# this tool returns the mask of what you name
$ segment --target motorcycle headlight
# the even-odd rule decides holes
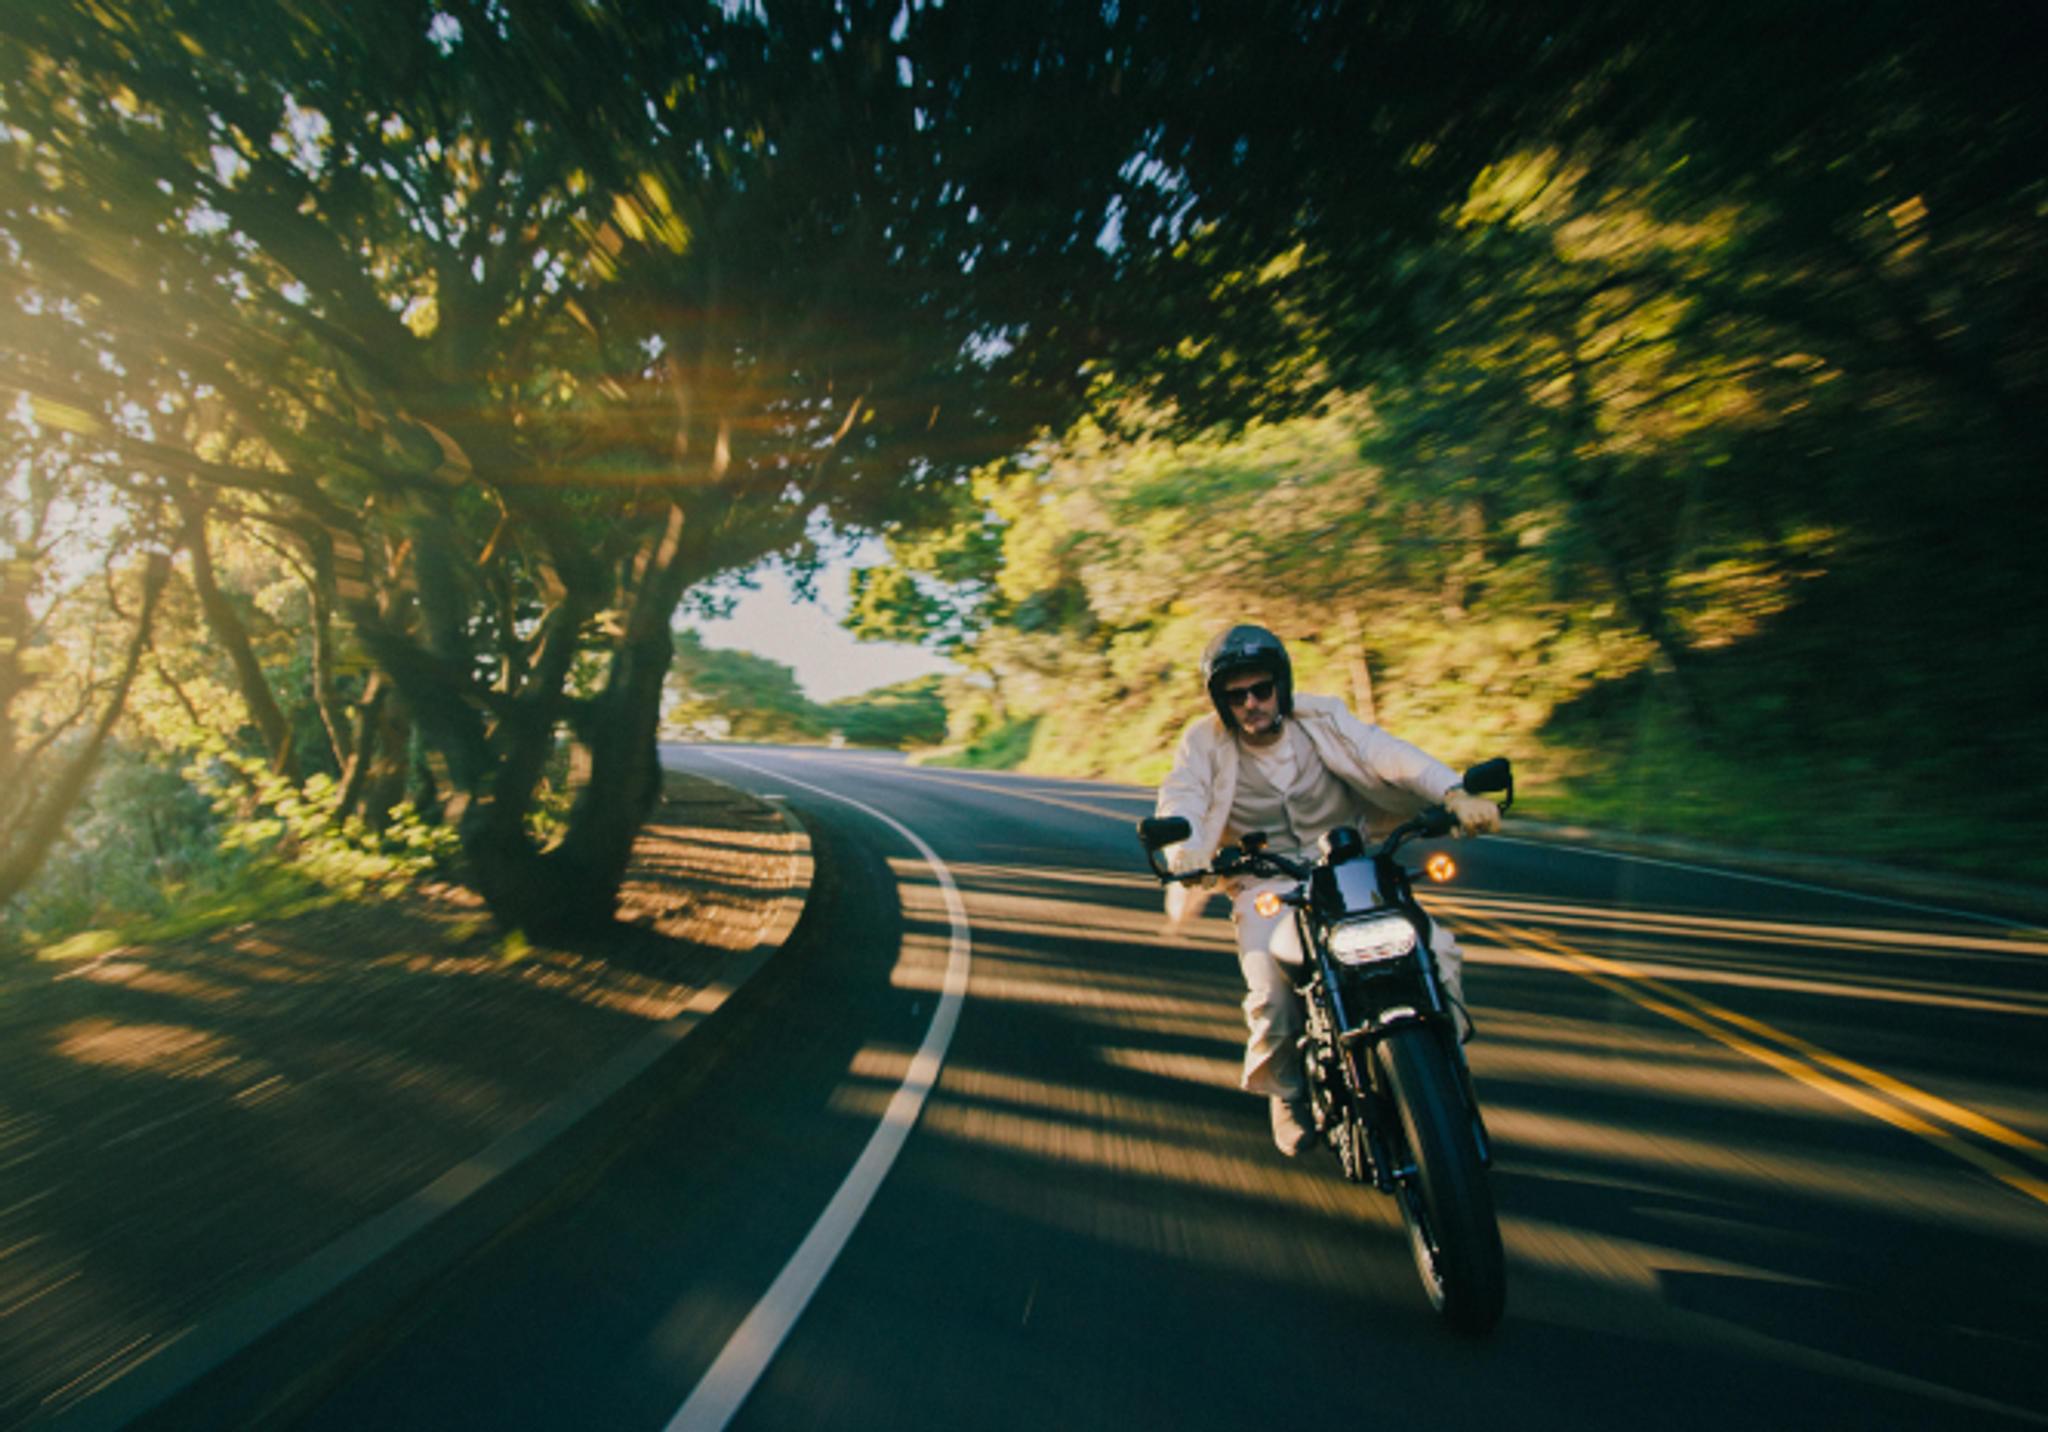
[[[1417,931],[1407,919],[1397,916],[1382,917],[1343,924],[1331,930],[1328,939],[1332,955],[1342,964],[1360,966],[1400,959],[1412,953],[1417,945]]]

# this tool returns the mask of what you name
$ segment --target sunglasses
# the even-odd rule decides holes
[[[1248,698],[1262,703],[1272,698],[1276,689],[1276,682],[1272,679],[1267,679],[1248,686],[1229,689],[1224,693],[1228,703],[1232,708],[1244,705]]]

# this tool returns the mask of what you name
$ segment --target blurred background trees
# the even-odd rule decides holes
[[[792,668],[748,652],[706,647],[698,633],[686,628],[678,633],[675,659],[669,673],[664,733],[676,739],[796,744],[846,744],[887,749],[909,749],[941,745],[947,734],[947,712],[939,677],[919,678],[826,703],[816,703],[805,695]]]
[[[659,784],[654,742],[677,605],[703,581],[777,553],[803,558],[818,528],[914,521],[927,492],[1027,435],[1047,411],[1030,384],[1009,381],[1036,340],[1020,321],[1044,296],[1024,281],[1086,282],[1108,256],[1074,240],[1077,215],[1096,225],[1136,122],[1098,124],[1109,71],[1101,61],[1034,74],[1059,37],[933,22],[911,42],[896,10],[862,7],[768,19],[751,10],[627,3],[429,6],[392,0],[332,16],[321,6],[138,4],[12,6],[4,20],[6,120],[15,155],[0,189],[15,327],[9,377],[35,433],[68,432],[122,471],[126,496],[174,525],[182,568],[260,744],[280,775],[299,774],[289,720],[212,559],[221,531],[263,530],[308,578],[315,695],[341,771],[341,811],[383,820],[399,751],[416,738],[428,756],[417,798],[451,821],[493,910],[518,925],[581,927],[607,919],[633,835]],[[581,748],[587,779],[554,840],[537,843],[531,823],[547,771],[565,740]],[[935,121],[1032,85],[1060,122],[950,130]],[[1037,165],[1072,144],[1079,154],[1055,197]],[[334,678],[343,662],[375,669],[345,696]]]
[[[2048,35],[2031,7],[1739,3],[1677,14],[1643,2],[1166,4],[678,6],[641,0],[227,5],[170,0],[23,0],[0,11],[0,361],[9,443],[0,665],[10,870],[73,792],[85,830],[121,789],[147,830],[149,781],[74,782],[99,759],[168,776],[200,756],[251,813],[307,798],[366,848],[435,820],[460,834],[470,875],[510,924],[600,923],[657,780],[656,734],[782,687],[670,633],[704,583],[772,556],[806,566],[829,531],[887,536],[895,561],[855,575],[855,627],[868,636],[932,641],[963,666],[944,694],[952,734],[1052,769],[1150,774],[1199,698],[1192,661],[1216,621],[1263,619],[1302,645],[1304,675],[1456,759],[1511,747],[1574,813],[1746,833],[1825,800],[1844,848],[1899,849],[1929,809],[2038,835],[2030,743],[2045,685],[2038,569],[2048,153],[2033,62]],[[861,714],[756,699],[760,737],[937,740],[931,684]]]
[[[2042,52],[2042,17],[2019,6],[1737,7],[1676,17],[1617,3],[1563,13],[1456,8],[1465,32],[1547,33],[1527,64],[1456,115],[1456,150],[1410,134],[1414,167],[1450,178],[1425,229],[1378,221],[1390,190],[1373,165],[1321,170],[1297,209],[1232,212],[1217,287],[1270,325],[1202,327],[1165,360],[1104,365],[1092,417],[982,478],[949,546],[923,537],[856,581],[856,620],[882,635],[920,617],[985,678],[963,701],[993,745],[1039,768],[1158,776],[1177,725],[1202,709],[1194,657],[1217,622],[1263,619],[1300,644],[1312,679],[1458,760],[1513,749],[1561,815],[1875,854],[1934,846],[1937,861],[2040,875],[2040,787],[2031,752],[2044,697],[2040,501],[2044,357],[2048,136],[2026,56]],[[1368,42],[1385,16],[1328,6],[1310,18],[1331,56]],[[940,557],[970,549],[998,555],[948,575]],[[1800,820],[1810,804],[1836,813],[1825,832]]]

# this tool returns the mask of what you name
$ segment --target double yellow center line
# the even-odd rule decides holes
[[[1966,1133],[2048,1166],[2048,1146],[1997,1121],[1667,983],[1623,961],[1588,953],[1546,931],[1479,916],[1467,907],[1457,915],[1460,927],[1483,933],[1540,964],[1571,973],[1780,1072],[1821,1093],[1924,1140],[2033,1199],[2048,1205],[2048,1178],[1962,1135]]]
[[[1975,1140],[1981,1140],[2048,1168],[2048,1146],[1995,1120],[1676,987],[1622,961],[1589,953],[1542,929],[1482,915],[1462,900],[1438,899],[1438,908],[1456,908],[1457,927],[1481,932],[1530,959],[1587,980],[1865,1114],[1918,1137],[2040,1203],[2048,1206],[2048,1177]],[[1128,821],[1127,813],[972,779],[938,776],[921,769],[922,779],[969,787],[1096,816]],[[1867,932],[1873,943],[1919,943],[1922,937],[1881,930]],[[1803,941],[1801,927],[1771,926],[1756,929],[1757,935]],[[2011,949],[2010,942],[1966,938],[1958,942],[1977,949]],[[1682,917],[1653,917],[1679,928],[1702,923]]]

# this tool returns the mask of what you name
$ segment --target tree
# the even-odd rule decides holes
[[[78,554],[76,526],[84,522],[81,474],[63,445],[9,441],[0,478],[0,680],[0,906],[14,899],[44,863],[91,778],[110,735],[122,715],[144,658],[170,567],[161,550],[108,570],[102,579],[66,577],[62,558]],[[90,638],[69,652],[56,639],[66,618]],[[104,581],[103,605],[94,595]]]
[[[209,491],[289,538],[315,581],[320,616],[342,615],[426,742],[479,884],[499,915],[523,926],[581,926],[604,919],[656,780],[654,737],[677,603],[697,583],[775,552],[803,554],[813,522],[882,528],[915,520],[928,496],[1044,419],[1047,395],[1006,381],[1036,353],[1048,279],[1097,283],[1111,264],[1089,239],[1136,143],[1129,122],[1104,124],[1109,68],[1060,61],[1056,41],[1103,20],[1075,6],[1044,34],[958,27],[950,11],[898,25],[898,9],[863,6],[778,17],[632,3],[370,4],[337,29],[315,4],[247,11],[139,0],[132,4],[11,7],[4,18],[6,121],[19,161],[0,178],[0,218],[14,263],[9,296],[32,334],[7,357],[36,411],[187,502],[187,550],[203,556]],[[536,849],[527,822],[550,753],[566,731],[589,751],[590,779],[558,845]],[[999,95],[1073,93],[1055,137],[1041,121],[1027,137],[988,120]],[[268,741],[279,733],[245,667],[243,685]],[[1071,179],[1037,161],[1073,147]],[[361,766],[374,725],[364,720],[349,758]],[[593,656],[603,676],[575,689]]]
[[[670,728],[736,740],[763,742],[817,742],[826,734],[821,711],[803,695],[791,668],[750,653],[706,647],[695,630],[685,629],[677,634],[677,653],[666,683],[672,701],[665,718]]]
[[[940,745],[946,738],[948,729],[947,710],[942,692],[946,677],[930,674],[862,694],[833,701],[820,708],[826,726],[854,745],[899,749]]]
[[[318,0],[234,8],[182,0],[28,0],[0,11],[0,116],[16,162],[0,166],[0,294],[11,320],[4,379],[46,428],[88,445],[137,510],[184,505],[187,556],[200,557],[219,516],[259,527],[306,573],[322,708],[349,802],[375,803],[416,739],[492,908],[518,925],[582,927],[605,919],[657,776],[655,740],[678,603],[702,581],[777,553],[802,561],[820,522],[907,538],[953,510],[976,467],[1065,424],[1092,386],[1120,397],[1103,414],[1169,414],[1179,431],[1310,413],[1334,392],[1417,390],[1478,340],[1441,327],[1446,304],[1497,272],[1512,291],[1546,268],[1531,230],[1500,222],[1450,264],[1445,228],[1488,166],[1551,149],[1592,165],[1587,195],[1626,185],[1682,216],[1729,192],[1757,216],[1712,277],[1669,266],[1599,296],[1678,295],[1686,361],[1767,335],[1858,379],[1863,412],[1908,412],[1922,462],[1885,462],[1875,532],[1898,536],[1916,480],[1967,477],[1973,513],[2021,498],[2038,456],[2039,322],[2037,203],[2039,117],[2013,43],[1973,85],[1966,20],[1914,33],[1910,6],[1843,21],[1837,48],[1782,44],[1767,104],[1685,66],[1801,22],[1749,5],[1669,21],[1643,3],[1250,0],[1213,13],[1151,0],[1049,0],[1025,13],[972,5],[676,6],[645,0],[369,0],[340,14]],[[1678,652],[1660,472],[1608,456],[1571,501],[1652,638]],[[1571,453],[1613,413],[1597,375],[1615,371],[1577,269],[1553,296],[1547,352],[1581,355],[1575,403],[1513,399],[1556,451]],[[583,746],[591,775],[561,840],[543,851],[529,835],[536,791],[565,738]],[[1442,494],[1469,555],[1516,534],[1479,494]],[[1500,447],[1507,378],[1451,425]],[[267,746],[288,755],[256,662],[239,682]],[[1048,631],[1086,615],[1067,582],[1022,615]],[[1944,522],[1945,549],[2002,561],[2019,547]],[[1685,157],[1678,179],[1645,186],[1631,167],[1652,151]],[[1748,433],[1759,472],[1798,445]],[[914,613],[919,593],[899,583],[867,605]],[[336,676],[356,651],[376,667],[362,685]]]

